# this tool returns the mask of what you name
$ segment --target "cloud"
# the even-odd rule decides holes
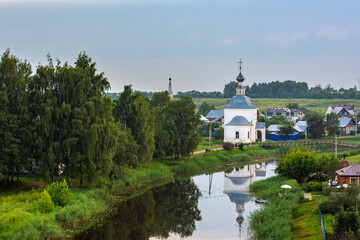
[[[347,37],[351,35],[351,28],[349,27],[343,27],[327,26],[323,26],[317,31],[317,35],[322,37],[326,37],[336,39],[342,39]]]
[[[284,48],[301,39],[303,39],[308,35],[308,31],[302,30],[297,32],[291,33],[278,33],[268,34],[265,38],[266,41],[274,44]]]
[[[236,39],[232,38],[223,38],[219,40],[220,43],[228,46],[232,46],[236,41]]]

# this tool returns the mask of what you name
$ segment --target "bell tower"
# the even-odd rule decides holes
[[[169,80],[168,93],[171,101],[172,99],[173,101],[173,95],[172,86],[171,79],[171,75],[169,75]]]

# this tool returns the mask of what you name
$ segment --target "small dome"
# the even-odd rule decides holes
[[[240,70],[240,72],[236,79],[239,83],[242,83],[245,79],[241,72]]]

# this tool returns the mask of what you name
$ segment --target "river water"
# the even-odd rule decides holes
[[[236,167],[209,175],[204,174],[183,180],[176,180],[163,186],[150,189],[141,195],[119,204],[115,210],[114,214],[104,221],[104,223],[76,236],[76,239],[100,239],[108,240],[112,239],[127,240],[148,240],[167,239],[171,240],[184,239],[194,240],[211,239],[221,240],[250,239],[249,222],[249,216],[251,212],[262,207],[249,196],[248,187],[252,182],[275,176],[274,170],[276,166],[275,162],[256,164]]]

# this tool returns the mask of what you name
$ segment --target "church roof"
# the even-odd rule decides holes
[[[256,108],[252,103],[250,98],[246,96],[240,95],[236,95],[231,98],[229,103],[223,108],[230,108],[247,109],[256,109]]]
[[[259,129],[265,129],[265,122],[257,122],[256,124],[256,128]]]
[[[245,117],[241,116],[235,116],[230,122],[225,125],[228,126],[252,126],[252,125]]]

